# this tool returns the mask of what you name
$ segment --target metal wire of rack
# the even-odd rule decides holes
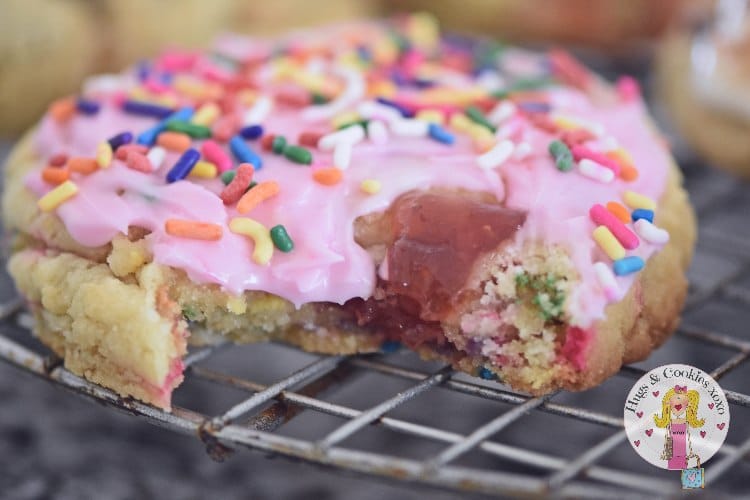
[[[120,396],[70,373],[44,347],[24,345],[7,331],[26,331],[28,317],[19,298],[0,305],[0,359],[58,385],[171,430],[200,437],[213,457],[220,459],[234,447],[243,447],[332,467],[452,490],[511,495],[547,495],[582,498],[650,498],[678,493],[676,478],[634,471],[601,462],[617,450],[629,452],[620,411],[604,411],[588,408],[586,393],[580,396],[582,404],[567,403],[562,392],[534,398],[499,385],[458,376],[447,366],[429,372],[414,367],[420,362],[409,362],[405,368],[391,361],[396,354],[353,356],[322,356],[269,385],[211,368],[205,363],[228,346],[213,346],[192,351],[187,358],[186,380],[196,379],[250,393],[247,397],[215,415],[198,411],[185,404],[168,413]],[[685,316],[708,303],[729,304],[750,321],[750,233],[730,232],[715,223],[702,232]],[[500,432],[512,426],[517,427],[537,413],[605,429],[605,437],[572,457],[547,450],[538,451],[497,438]],[[474,400],[498,405],[497,415],[467,432],[461,433],[395,416],[392,411],[438,388],[461,395],[467,415]],[[736,184],[719,174],[688,170],[688,186],[693,188],[693,199],[702,220],[731,220],[727,207],[750,207],[750,196],[746,186]],[[728,352],[723,361],[707,370],[720,382],[730,374],[750,367],[750,340],[716,326],[708,328],[687,321],[682,324],[675,338],[698,345],[698,349],[715,347]],[[322,394],[350,385],[354,372],[376,373],[408,382],[407,388],[363,410],[326,400]],[[399,449],[385,453],[349,446],[343,442],[372,427],[435,443],[443,447],[437,453],[415,460]],[[722,492],[722,480],[735,470],[749,471],[750,429],[736,424],[737,429],[708,466],[707,488],[717,495]],[[309,440],[283,434],[284,426],[307,412],[325,414],[343,421],[331,430]],[[461,458],[482,453],[501,460],[502,467],[482,468],[460,464]],[[732,410],[750,408],[749,392],[724,388]],[[627,366],[603,386],[636,379],[646,371],[641,366]],[[716,261],[731,259],[735,267],[725,272],[715,266]],[[628,388],[616,390],[624,400]]]

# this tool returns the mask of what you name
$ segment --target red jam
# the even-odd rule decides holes
[[[350,301],[349,306],[355,313],[360,324],[381,327],[389,337],[398,339],[413,347],[429,340],[435,340],[442,344],[442,329],[438,322],[447,318],[468,298],[474,296],[478,291],[464,289],[477,260],[512,237],[525,220],[526,213],[504,207],[495,201],[480,200],[473,196],[454,193],[412,192],[398,197],[386,215],[390,222],[391,233],[387,253],[388,280],[380,282],[380,292],[385,294],[386,298]]]

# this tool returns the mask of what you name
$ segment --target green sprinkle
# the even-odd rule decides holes
[[[182,314],[185,319],[189,321],[194,321],[198,320],[199,316],[199,313],[191,306],[187,305],[182,308]]]
[[[520,79],[511,84],[508,88],[496,91],[491,94],[495,99],[505,99],[511,94],[518,92],[536,90],[550,85],[551,81],[546,78],[527,78],[523,79]]]
[[[366,130],[368,123],[369,125],[369,120],[365,119],[361,119],[363,120],[358,120],[350,122],[347,122],[337,127],[337,130],[341,130],[350,127],[350,126],[359,125],[365,128]]]
[[[484,115],[478,107],[474,106],[470,106],[465,109],[465,113],[467,117],[476,123],[485,127],[489,129],[493,133],[496,131],[496,127],[491,124]]]
[[[283,153],[287,143],[286,138],[280,135],[275,135],[272,144],[272,151],[277,154],[281,154]]]
[[[311,95],[312,103],[316,105],[320,105],[325,104],[329,102],[328,98],[322,94],[313,92]]]
[[[294,248],[294,244],[283,225],[277,225],[270,229],[270,236],[274,244],[280,251],[285,252],[290,252]]]
[[[557,169],[564,172],[570,171],[573,167],[573,156],[570,150],[566,144],[558,139],[549,144],[548,150],[553,158],[554,158]]]
[[[205,126],[195,124],[185,121],[169,120],[166,125],[167,130],[183,133],[190,136],[192,138],[198,138],[202,139],[212,137],[211,129]]]
[[[294,162],[301,164],[308,164],[312,163],[312,155],[310,151],[302,147],[298,146],[288,145],[283,151],[284,156],[288,159]]]
[[[229,170],[221,174],[221,179],[224,184],[225,185],[229,185],[232,181],[234,178],[236,174],[236,170]]]

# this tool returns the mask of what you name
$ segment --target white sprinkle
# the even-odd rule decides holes
[[[500,125],[516,113],[517,108],[512,102],[508,101],[502,101],[489,113],[487,117],[488,121],[494,125]]]
[[[368,123],[367,130],[367,134],[371,142],[377,145],[381,145],[385,144],[388,140],[388,132],[386,127],[382,121],[378,120],[373,120]]]
[[[365,137],[365,130],[361,125],[356,124],[326,135],[320,138],[318,144],[318,148],[322,151],[332,151],[338,144],[347,143],[353,145],[362,141]]]
[[[334,150],[333,157],[333,165],[341,170],[348,170],[351,160],[352,152],[353,147],[351,143],[344,142],[337,145]]]
[[[668,242],[670,237],[667,231],[654,225],[646,219],[638,219],[634,224],[635,231],[641,238],[652,244],[664,244]]]
[[[529,143],[524,141],[518,144],[515,150],[513,155],[514,159],[518,160],[522,160],[529,156],[532,151],[532,147]]]
[[[582,159],[578,164],[578,168],[580,173],[585,176],[603,183],[608,183],[614,180],[614,172],[610,169],[599,164],[589,159]]]
[[[619,144],[616,138],[612,136],[605,136],[601,141],[601,146],[604,151],[611,151],[619,149]]]
[[[509,140],[503,140],[495,145],[494,147],[484,154],[477,157],[476,161],[479,167],[485,169],[492,169],[500,166],[510,158],[514,151],[515,147],[514,143]]]
[[[505,80],[497,71],[490,69],[482,70],[477,78],[475,84],[490,92],[497,90],[505,85]]]
[[[364,101],[357,107],[357,111],[360,116],[365,119],[379,119],[390,123],[402,119],[402,115],[397,110],[393,108],[374,101]]]
[[[598,281],[608,300],[608,301],[613,302],[620,300],[621,296],[621,292],[616,280],[614,273],[608,265],[602,262],[598,262],[594,264],[594,268]]]
[[[394,135],[409,137],[424,137],[428,135],[429,123],[425,121],[414,119],[401,119],[390,123],[391,129]]]
[[[154,171],[159,169],[162,165],[164,161],[166,154],[166,150],[159,146],[155,146],[150,149],[146,156],[150,163]]]
[[[302,111],[301,117],[304,121],[313,122],[329,119],[342,112],[353,105],[365,95],[366,86],[363,76],[359,71],[341,65],[332,67],[332,73],[344,80],[345,87],[338,97],[326,104],[309,106]]]
[[[255,125],[262,124],[272,109],[273,105],[273,101],[269,97],[264,95],[259,97],[254,103],[252,107],[245,113],[243,121],[244,125]]]

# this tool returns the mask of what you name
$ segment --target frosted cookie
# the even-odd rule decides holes
[[[167,409],[181,375],[186,343],[284,341],[311,351],[329,353],[371,352],[400,344],[474,375],[497,377],[519,390],[540,394],[561,388],[579,390],[598,384],[626,362],[643,359],[674,330],[687,289],[684,273],[692,252],[695,233],[693,214],[670,154],[650,120],[635,83],[627,78],[610,87],[564,52],[531,53],[480,40],[442,38],[428,16],[410,16],[389,22],[348,25],[266,41],[225,36],[208,52],[170,51],[113,79],[91,80],[66,114],[49,113],[17,147],[7,166],[3,215],[17,237],[8,268],[36,317],[35,333],[65,359],[68,369],[115,390]]]
[[[677,127],[696,151],[715,165],[745,177],[750,177],[750,144],[747,140],[750,128],[750,22],[741,13],[727,12],[728,20],[723,24],[731,23],[732,27],[724,26],[722,31],[717,28],[693,35],[685,31],[674,31],[664,41],[657,60],[657,79],[659,95],[666,106]],[[727,3],[727,7],[736,7],[740,4]]]

